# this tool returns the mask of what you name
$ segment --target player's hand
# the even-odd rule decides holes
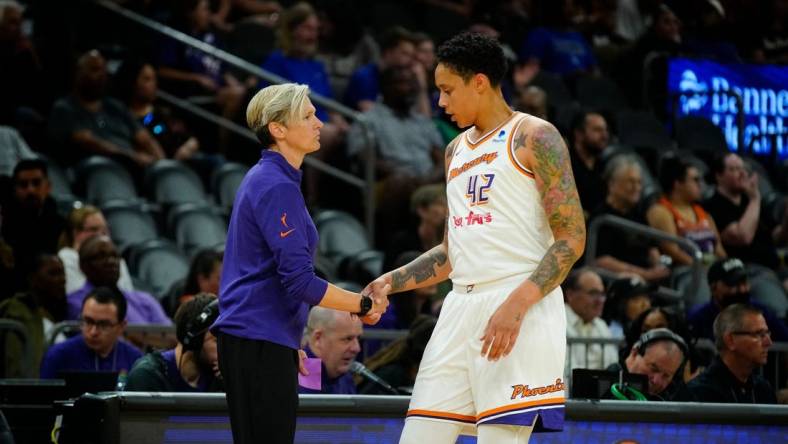
[[[384,275],[371,282],[362,290],[361,294],[371,297],[373,300],[373,307],[369,314],[378,313],[383,314],[388,306],[388,295],[391,290],[391,285],[385,275]]]
[[[371,313],[361,318],[361,320],[364,324],[369,325],[375,325],[381,319],[382,315],[379,313]]]
[[[530,293],[538,293],[534,283],[527,282],[514,290],[496,310],[488,322],[483,335],[480,339],[483,342],[481,356],[485,357],[490,361],[495,361],[508,355],[514,347],[519,334],[521,325],[527,311],[536,299]]]
[[[299,366],[298,370],[300,374],[304,376],[308,376],[310,372],[306,369],[305,362],[306,358],[307,360],[307,355],[303,349],[299,349],[298,351],[299,361]]]

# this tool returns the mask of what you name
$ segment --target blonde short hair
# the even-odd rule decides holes
[[[254,131],[261,143],[267,147],[275,143],[268,129],[268,125],[273,122],[287,125],[295,118],[303,114],[308,102],[309,88],[305,85],[287,83],[278,85],[272,85],[262,89],[251,99],[247,107],[246,114],[247,123],[250,129]]]

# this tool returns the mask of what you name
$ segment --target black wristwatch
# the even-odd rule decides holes
[[[361,295],[360,306],[360,311],[356,314],[360,317],[366,316],[373,306],[373,302],[372,298],[366,295]]]

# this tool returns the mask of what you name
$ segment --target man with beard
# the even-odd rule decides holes
[[[81,308],[80,319],[81,333],[49,349],[42,361],[40,375],[42,379],[58,378],[63,371],[116,371],[122,374],[127,373],[135,361],[142,356],[141,352],[121,339],[126,326],[126,300],[118,290],[100,287],[91,290],[85,298]]]
[[[76,67],[74,89],[71,95],[60,99],[54,104],[49,121],[48,135],[62,152],[60,157],[68,161],[72,161],[96,154],[111,157],[127,165],[134,167],[144,167],[164,157],[162,148],[149,132],[137,123],[127,108],[120,102],[105,95],[108,76],[105,59],[97,50],[91,50],[78,59]]]
[[[714,323],[715,343],[719,354],[703,373],[689,383],[689,389],[697,400],[703,402],[753,404],[776,404],[777,400],[774,389],[756,370],[766,364],[769,348],[772,344],[772,333],[761,310],[749,304],[733,304],[721,311]]]
[[[21,160],[15,167],[12,179],[13,187],[13,195],[7,204],[3,206],[2,236],[12,249],[14,254],[17,282],[13,284],[18,291],[25,288],[24,278],[32,268],[35,257],[42,253],[56,253],[58,238],[65,225],[64,219],[58,214],[56,203],[50,195],[51,187],[48,177],[46,163],[39,159]]]
[[[605,186],[602,176],[600,156],[607,147],[609,142],[609,135],[607,123],[605,118],[601,113],[590,111],[581,111],[573,119],[571,126],[571,156],[572,168],[583,208],[586,213],[591,212],[605,201]]]
[[[788,341],[788,328],[784,322],[778,318],[764,306],[750,300],[750,285],[745,266],[741,260],[736,258],[728,258],[716,262],[708,269],[708,279],[712,300],[692,311],[688,317],[688,322],[692,335],[697,338],[704,338],[715,341],[715,333],[714,326],[715,320],[721,311],[732,304],[750,304],[760,310],[771,333],[771,337],[776,341]]]
[[[176,333],[178,342],[175,348],[167,351],[149,353],[136,362],[128,376],[125,391],[187,392],[201,392],[222,391],[219,377],[216,338],[208,329],[218,317],[218,303],[214,295],[207,293],[200,293],[180,307],[175,315]]]
[[[145,292],[139,291],[117,290],[117,283],[120,271],[120,255],[109,237],[102,235],[96,235],[85,240],[80,247],[79,252],[80,267],[86,278],[86,284],[80,289],[68,294],[68,319],[78,319],[84,299],[97,287],[106,287],[120,292],[125,297],[128,308],[126,319],[129,323],[144,323],[166,325],[171,325],[171,321],[165,313],[160,303],[151,295]]]
[[[311,309],[307,323],[305,335],[305,351],[309,357],[316,357],[321,359],[321,390],[314,390],[299,386],[299,393],[324,394],[356,394],[356,387],[349,369],[361,349],[359,339],[362,334],[362,323],[360,319],[347,313],[318,306]]]
[[[65,274],[63,264],[55,254],[41,254],[35,260],[35,267],[28,276],[29,291],[17,294],[12,298],[0,303],[0,318],[12,319],[20,322],[26,327],[27,339],[31,344],[32,355],[28,356],[30,368],[29,373],[23,368],[24,348],[16,335],[6,334],[4,338],[4,357],[2,378],[34,378],[38,376],[38,371],[45,348],[46,339],[54,324],[64,320],[66,311]]]

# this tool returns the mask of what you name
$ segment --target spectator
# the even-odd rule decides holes
[[[788,64],[788,4],[783,0],[767,0],[765,8],[760,9],[761,15],[755,23],[754,29],[747,34],[755,33],[755,40],[752,51],[754,62],[759,63]]]
[[[356,388],[352,376],[349,372],[351,364],[360,351],[359,339],[362,333],[362,323],[358,318],[347,313],[314,305],[310,312],[305,333],[306,352],[309,357],[321,359],[321,390],[315,390],[299,387],[299,393],[342,394],[356,394]]]
[[[605,187],[602,177],[602,164],[600,156],[608,146],[609,140],[609,135],[607,123],[605,117],[594,111],[581,111],[575,115],[571,123],[570,152],[573,172],[582,204],[586,217],[605,200]]]
[[[57,249],[57,241],[65,225],[62,217],[58,214],[56,202],[50,195],[51,187],[47,172],[46,162],[39,159],[21,160],[15,167],[12,180],[13,186],[13,198],[3,207],[2,236],[14,252],[14,257],[18,289],[22,286],[24,278],[31,269],[35,257],[42,253],[55,253]]]
[[[650,293],[651,289],[643,280],[636,277],[628,277],[613,281],[609,286],[607,294],[608,295],[602,315],[603,319],[608,322],[612,337],[625,337],[624,333],[629,330],[633,322],[643,313],[651,308],[652,304],[652,299]]]
[[[167,157],[182,161],[190,159],[200,152],[200,142],[189,130],[184,121],[174,116],[170,109],[157,103],[157,77],[154,67],[150,64],[137,60],[129,59],[120,66],[114,77],[116,95],[129,109],[132,115],[139,125],[146,128],[156,139],[162,147]]]
[[[41,254],[36,259],[34,268],[28,277],[28,290],[0,303],[0,317],[19,321],[24,325],[32,354],[26,357],[33,373],[28,375],[21,366],[25,361],[23,345],[15,334],[4,334],[4,357],[2,378],[34,378],[38,376],[38,371],[50,332],[54,324],[65,320],[66,308],[65,275],[62,263],[54,254]]]
[[[2,223],[3,209],[0,205],[0,281],[8,284],[0,285],[0,303],[14,294],[15,288],[15,271],[14,273],[15,262],[13,250],[3,238],[2,232]]]
[[[658,249],[648,240],[628,230],[608,225],[600,228],[598,233],[596,257],[593,265],[615,273],[631,276],[636,276],[648,282],[659,282],[670,275],[670,270],[660,263],[660,255]],[[609,161],[605,168],[603,176],[607,187],[607,194],[603,203],[594,210],[591,219],[605,215],[617,216],[642,225],[647,225],[646,219],[641,209],[642,173],[640,164],[635,157],[628,155],[618,155]]]
[[[582,267],[572,271],[562,285],[566,302],[567,338],[592,338],[609,339],[613,337],[607,325],[600,317],[602,313],[606,297],[604,285],[600,276],[590,268]],[[566,371],[568,378],[573,368],[603,369],[617,362],[617,349],[615,345],[597,345],[573,344],[568,351]]]
[[[127,324],[126,317],[126,300],[120,292],[115,289],[100,287],[89,290],[81,306],[80,317],[81,333],[59,344],[52,346],[47,352],[42,361],[40,373],[40,377],[44,379],[58,378],[63,371],[116,371],[123,375],[131,369],[134,362],[142,356],[141,352],[121,339]]]
[[[687,341],[689,337],[685,321],[681,315],[669,307],[651,307],[643,312],[631,322],[629,329],[625,331],[626,347],[627,350],[639,339],[642,334],[654,329],[661,328],[666,328],[677,334]]]
[[[60,237],[59,244],[61,248],[57,253],[64,265],[66,276],[66,292],[71,293],[85,286],[86,278],[80,267],[79,255],[78,251],[85,240],[96,235],[109,236],[109,231],[106,220],[99,209],[91,205],[84,205],[72,210],[67,219],[67,226]],[[118,288],[124,291],[134,291],[134,286],[126,262],[121,257],[120,262],[120,272],[117,284]]]
[[[654,401],[688,400],[692,398],[680,399],[670,393],[669,386],[678,372],[686,358],[687,345],[682,338],[666,328],[658,328],[650,331],[642,335],[628,351],[625,358],[619,363],[610,366],[607,371],[612,371],[645,375],[648,379],[648,390],[647,399]]]
[[[403,252],[412,251],[425,252],[442,242],[448,211],[445,188],[443,184],[420,185],[410,196],[410,213],[412,222],[405,224],[406,228],[392,234],[387,232],[381,242],[387,245],[385,252],[384,269],[392,269],[392,264]]]
[[[392,227],[402,226],[407,222],[408,204],[411,195],[416,188],[424,184],[438,182],[443,179],[444,172],[441,147],[443,143],[441,136],[430,119],[413,111],[418,94],[418,86],[412,69],[402,66],[394,66],[385,68],[381,75],[382,103],[376,103],[366,112],[367,118],[364,122],[356,122],[351,129],[348,139],[348,153],[352,156],[358,156],[362,161],[367,157],[363,125],[368,125],[376,143],[376,162],[377,176],[380,181],[379,217]],[[384,225],[382,229],[384,233],[388,227]]]
[[[250,76],[243,82],[227,71],[222,61],[199,50],[170,38],[165,38],[160,46],[159,59],[159,77],[173,87],[175,92],[187,96],[211,96],[225,118],[233,119],[241,109],[247,90],[256,84],[257,80]],[[173,24],[175,28],[211,46],[221,47],[219,40],[211,29],[211,12],[208,0],[181,0],[176,3]]]
[[[709,263],[716,257],[723,258],[727,256],[722,244],[713,218],[697,203],[701,197],[701,176],[698,169],[682,158],[673,155],[663,158],[659,174],[659,181],[664,194],[658,201],[648,209],[646,216],[650,226],[669,234],[681,237],[696,244],[704,256],[704,262]],[[674,242],[661,242],[661,250],[670,257],[675,265],[691,265],[694,259]]]
[[[574,29],[572,23],[573,18],[581,12],[575,0],[557,0],[544,3],[544,26],[533,29],[522,46],[518,55],[519,62],[526,65],[534,75],[542,69],[562,76],[570,76],[598,72],[597,63],[591,46],[581,33]]]
[[[548,97],[544,90],[537,86],[532,85],[518,88],[515,100],[514,109],[534,116],[544,120],[548,120]]]
[[[412,68],[398,66],[385,69],[381,74],[382,103],[376,103],[365,113],[377,144],[377,163],[378,177],[384,178],[395,177],[407,178],[408,182],[433,182],[441,179],[443,175],[442,155],[440,135],[431,120],[415,112],[413,108],[418,94],[418,88]],[[362,124],[357,123],[351,130],[348,140],[348,150],[351,155],[364,155],[364,141]]]
[[[210,249],[205,249],[196,253],[192,261],[187,275],[185,280],[183,289],[178,299],[175,309],[192,299],[196,295],[200,293],[219,294],[221,271],[222,273],[223,253]]]
[[[327,72],[323,63],[316,58],[318,46],[319,28],[318,16],[312,6],[304,2],[299,2],[285,11],[280,20],[277,35],[279,48],[273,51],[263,63],[262,68],[287,79],[292,82],[309,86],[310,91],[327,98],[334,98]],[[325,147],[335,147],[343,141],[349,125],[341,114],[327,110],[317,103],[317,117],[325,123],[321,131],[321,144]],[[267,86],[269,82],[261,81],[260,88]]]
[[[344,101],[347,105],[363,111],[369,111],[378,99],[380,92],[380,76],[383,70],[390,67],[404,66],[409,67],[414,67],[415,47],[413,37],[409,31],[399,27],[395,27],[387,31],[381,39],[381,62],[368,64],[356,70],[352,75],[345,93]],[[419,65],[418,69],[422,69]]]
[[[4,67],[0,71],[0,97],[0,125],[13,123],[15,111],[22,106],[28,106],[41,109],[46,87],[43,78],[43,71],[36,51],[31,41],[23,34],[22,27],[24,9],[22,5],[16,1],[2,0],[0,4],[0,66]]]
[[[731,152],[721,152],[714,157],[711,168],[715,178],[716,186],[713,195],[704,202],[704,207],[714,219],[719,229],[722,243],[726,251],[733,257],[737,257],[746,263],[755,263],[773,269],[779,267],[779,260],[772,242],[770,230],[761,220],[761,197],[759,189],[757,173],[748,171],[741,157]]]
[[[149,294],[141,291],[125,291],[117,289],[120,265],[120,255],[109,237],[101,235],[95,235],[83,241],[79,250],[79,257],[80,267],[86,278],[86,282],[84,286],[68,295],[68,319],[77,319],[85,297],[97,287],[105,287],[119,291],[125,296],[124,313],[126,312],[125,304],[128,306],[128,315],[123,317],[129,322],[134,324],[141,323],[171,325],[170,321],[159,302]]]
[[[662,0],[619,0],[616,12],[616,30],[617,34],[630,41],[634,41],[644,34],[649,26],[654,20],[655,9],[662,3]]]
[[[744,304],[733,304],[722,310],[716,318],[713,325],[715,344],[719,354],[705,371],[691,382],[688,387],[699,402],[754,404],[777,404],[774,388],[762,377],[754,372],[767,363],[768,350],[772,344],[769,327],[760,310],[752,305]]]
[[[118,101],[106,96],[105,92],[108,76],[105,58],[97,51],[92,49],[78,58],[76,69],[73,93],[55,102],[50,115],[49,124],[49,136],[61,151],[58,155],[65,160],[72,161],[95,154],[112,157],[128,165],[143,168],[164,157],[162,148],[149,132],[138,125],[126,107]]]
[[[737,63],[741,62],[736,46],[729,40],[733,37],[727,24],[725,10],[720,0],[705,0],[692,3],[696,10],[692,12],[692,16],[697,20],[693,31],[685,44],[685,48],[691,55],[699,58],[716,60],[723,63]]]
[[[711,301],[694,309],[688,317],[688,323],[694,337],[707,339],[711,340],[715,338],[713,329],[714,321],[722,310],[731,305],[739,303],[752,305],[762,312],[774,339],[778,341],[788,341],[788,328],[783,320],[774,315],[767,307],[751,300],[749,279],[744,263],[735,257],[716,261],[708,270],[708,281],[711,292]]]
[[[18,131],[12,127],[8,126],[0,126],[0,178],[5,179],[1,176],[12,176],[14,168],[19,161],[27,159],[32,159],[37,157],[35,153],[30,149],[26,142],[20,135]],[[0,190],[1,195],[6,190]],[[6,185],[3,181],[1,185]]]
[[[128,376],[125,389],[127,391],[178,392],[198,392],[221,391],[220,375],[218,370],[217,347],[217,340],[208,329],[218,316],[218,303],[214,294],[200,293],[180,307],[175,316],[176,334],[178,342],[175,348],[166,351],[149,353],[137,361]]]
[[[409,393],[415,383],[416,375],[425,349],[437,322],[436,318],[426,315],[419,315],[413,322],[407,337],[397,340],[380,350],[368,359],[366,363],[367,368],[393,387]],[[372,394],[381,395],[390,393],[372,381],[367,381],[360,386],[359,394]]]

